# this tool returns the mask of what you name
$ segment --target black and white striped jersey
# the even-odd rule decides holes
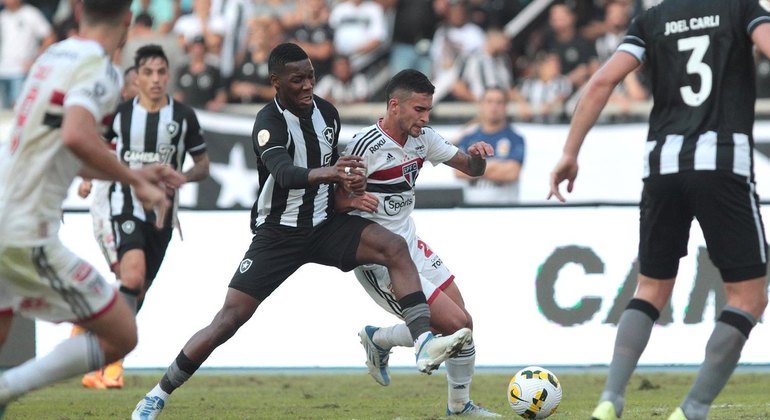
[[[174,169],[181,170],[187,153],[194,156],[206,152],[206,146],[199,123],[193,109],[168,97],[168,104],[156,112],[149,112],[139,104],[138,97],[119,104],[109,136],[115,139],[116,153],[120,161],[132,168],[140,168],[145,165],[158,163],[171,165]],[[130,215],[149,223],[155,223],[155,215],[153,211],[145,211],[143,207],[128,184],[114,183],[110,191],[111,216]],[[172,215],[170,211],[168,221]]]
[[[667,0],[636,16],[618,50],[631,54],[646,65],[651,80],[654,104],[650,117],[644,169],[644,177],[696,170],[725,170],[744,176],[753,176],[753,140],[752,133],[754,117],[755,81],[751,34],[758,24],[770,22],[770,14],[760,6],[758,0]]]
[[[276,98],[269,102],[257,115],[252,135],[253,146],[257,157],[260,184],[258,197],[252,209],[252,228],[264,223],[277,224],[294,227],[310,227],[318,225],[332,215],[334,207],[333,195],[334,189],[331,184],[321,184],[301,189],[291,189],[282,187],[268,170],[263,161],[266,155],[273,153],[287,153],[292,160],[294,166],[311,169],[334,165],[339,157],[337,147],[340,130],[340,120],[338,112],[333,104],[315,95],[312,114],[308,117],[298,117],[280,105]]]

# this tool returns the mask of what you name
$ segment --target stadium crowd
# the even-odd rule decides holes
[[[534,0],[133,0],[134,23],[118,63],[129,68],[136,48],[151,43],[163,46],[171,62],[173,96],[194,107],[220,112],[227,104],[264,103],[274,96],[267,74],[267,53],[280,42],[293,41],[307,51],[315,65],[318,93],[337,105],[381,101],[386,81],[403,68],[415,68],[428,75],[436,86],[435,102],[477,102],[486,88],[493,86],[505,88],[521,120],[540,122],[563,121],[581,86],[618,45],[633,15],[658,1],[652,0],[557,0],[515,35],[506,27]],[[76,0],[6,0],[0,15],[4,31],[13,31],[13,36],[2,36],[3,41],[36,46],[28,49],[0,48],[0,88],[6,96],[3,106],[9,108],[17,94],[16,87],[36,55],[51,43],[74,34],[77,24],[73,11]],[[635,73],[614,92],[612,100],[622,111],[649,97],[644,78]],[[11,18],[20,24],[9,25]]]

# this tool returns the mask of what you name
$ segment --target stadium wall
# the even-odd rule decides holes
[[[633,292],[638,238],[638,212],[633,206],[417,210],[415,216],[419,234],[455,274],[474,320],[478,364],[487,366],[607,364],[610,359],[618,317]],[[363,366],[364,356],[356,334],[364,324],[389,325],[398,321],[371,302],[352,274],[316,265],[304,266],[269,298],[237,335],[212,355],[206,367],[309,367]],[[138,348],[125,359],[128,367],[166,367],[193,333],[207,324],[221,306],[228,283],[250,241],[248,211],[214,212],[182,212],[184,242],[175,234],[163,266],[138,318],[140,338]],[[694,223],[688,256],[683,259],[670,311],[664,311],[641,364],[700,364],[703,348],[712,329],[717,310],[725,303],[719,289],[718,271],[709,263],[700,229]],[[65,244],[110,276],[91,235],[88,213],[65,214],[61,234]],[[770,342],[770,329],[762,323],[753,332],[740,360],[745,363],[770,363],[765,343]],[[38,323],[37,349],[42,355],[69,334],[69,326]],[[412,352],[403,348],[392,356],[393,365],[410,366],[413,362]]]

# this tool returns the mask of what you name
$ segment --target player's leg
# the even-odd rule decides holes
[[[27,362],[4,373],[0,380],[0,404],[4,404],[34,389],[80,374],[100,368],[106,363],[122,357],[135,347],[137,338],[135,320],[132,312],[95,269],[72,254],[58,243],[39,248],[29,249],[23,248],[5,249],[0,257],[0,271],[9,278],[18,296],[29,296],[41,302],[38,306],[23,306],[21,311],[27,315],[54,322],[75,319],[90,332],[71,337],[58,345],[47,355]],[[58,288],[51,288],[49,284],[57,284]]]
[[[636,292],[621,316],[618,324],[612,359],[610,363],[607,379],[597,407],[592,414],[592,418],[602,420],[620,418],[623,408],[626,387],[649,340],[654,323],[658,319],[661,309],[666,305],[672,294],[680,258],[687,254],[687,244],[693,214],[688,199],[682,196],[681,187],[682,180],[680,174],[645,180],[640,206],[639,249],[640,272]]]
[[[417,370],[426,373],[432,372],[445,360],[458,352],[466,342],[471,340],[471,330],[463,329],[448,337],[434,337],[430,330],[430,311],[425,295],[422,290],[418,273],[405,240],[400,236],[379,225],[355,216],[343,215],[336,215],[338,225],[328,223],[327,229],[331,230],[329,237],[345,242],[332,241],[331,243],[346,243],[345,255],[338,267],[346,271],[350,270],[357,266],[367,264],[379,264],[388,268],[393,293],[397,298],[405,322],[415,343]],[[350,233],[356,233],[351,238]]]
[[[222,307],[208,326],[195,333],[184,346],[175,360],[168,368],[161,380],[137,405],[132,415],[132,419],[154,419],[159,415],[171,393],[184,384],[197,370],[216,348],[231,338],[243,324],[249,320],[261,303],[295,271],[304,264],[306,241],[304,236],[296,238],[288,236],[281,228],[263,227],[259,228],[232,279]]]
[[[720,270],[724,283],[727,301],[719,316],[706,346],[705,357],[694,383],[688,394],[673,418],[683,415],[692,420],[705,419],[713,401],[726,384],[739,360],[742,349],[752,329],[763,313],[767,304],[767,283],[766,279],[767,247],[762,220],[754,185],[749,179],[732,174],[706,173],[697,178],[698,195],[702,199],[696,215],[702,228],[711,259]]]

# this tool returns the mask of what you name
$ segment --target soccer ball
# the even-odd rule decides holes
[[[507,397],[512,408],[519,416],[529,419],[545,419],[556,411],[562,398],[562,389],[559,381],[555,375],[547,369],[537,366],[529,366],[522,369],[515,374],[509,383]]]

